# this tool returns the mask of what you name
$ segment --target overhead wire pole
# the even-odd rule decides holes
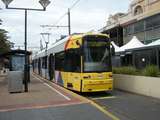
[[[49,32],[45,33],[39,33],[41,34],[46,45],[45,51],[46,57],[47,60],[47,51],[49,42],[49,38],[51,33],[47,33]],[[47,70],[45,70],[45,78],[47,78]],[[47,39],[46,41],[44,35],[47,35]],[[47,66],[46,65],[46,67],[47,67]]]
[[[51,33],[40,33],[42,36],[46,45],[46,49],[47,49],[50,37]],[[47,39],[46,41],[44,35],[47,35]]]
[[[44,28],[45,27],[54,27],[58,28],[63,27],[61,28],[66,27],[68,27],[68,35],[71,35],[71,13],[70,15],[71,11],[70,13],[71,9],[72,9],[76,6],[74,5],[77,5],[80,0],[76,0],[72,5],[69,9],[68,7],[68,11],[60,17],[57,21],[57,23],[56,21],[54,25],[42,25],[40,26]],[[65,15],[68,15],[68,25],[64,26],[59,25],[55,25],[57,24],[63,19]]]
[[[70,10],[74,8],[73,7],[81,0],[77,0],[69,9],[68,7],[68,34],[71,35],[71,17]]]
[[[68,34],[71,35],[71,25],[70,12],[70,8],[68,8]]]
[[[71,35],[71,13],[70,15],[71,8],[72,10],[74,6],[75,8],[76,3],[77,5],[80,0],[76,0],[76,2],[69,8],[68,9],[68,34]]]

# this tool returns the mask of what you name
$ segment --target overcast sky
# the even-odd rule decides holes
[[[71,32],[73,33],[86,32],[92,30],[97,30],[105,26],[106,22],[107,19],[110,14],[113,14],[119,12],[127,12],[131,0],[80,0],[78,4],[71,10],[71,28],[72,28]],[[45,29],[41,28],[40,25],[55,25],[55,24],[59,19],[59,18],[67,12],[67,9],[77,0],[50,0],[51,4],[47,7],[47,11],[29,11],[28,14],[28,46],[39,46],[40,44],[39,42],[41,38],[40,33],[45,32],[49,32],[51,33],[50,40],[50,44],[54,42],[55,40],[59,38],[60,35],[64,35],[68,34],[68,29],[66,28],[58,28],[60,29],[55,28],[49,29],[45,28]],[[15,43],[17,45],[23,45],[24,43],[24,11],[10,10],[5,9],[3,4],[1,0],[0,1],[0,8],[2,8],[2,10],[0,10],[0,17],[3,21],[3,25],[0,26],[0,27],[5,29],[9,32],[10,40],[11,41]],[[40,0],[13,0],[13,2],[8,6],[13,7],[22,7],[37,8],[41,8],[41,5],[37,2]],[[67,25],[67,16],[66,14],[57,25]]]

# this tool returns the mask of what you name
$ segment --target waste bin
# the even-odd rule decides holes
[[[22,81],[23,77],[23,72],[21,71],[9,71],[8,74],[8,91],[11,93],[23,92],[23,79]]]

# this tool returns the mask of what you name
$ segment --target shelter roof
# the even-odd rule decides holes
[[[8,55],[21,54],[25,54],[25,50],[21,50],[17,49],[18,50],[12,50],[8,52],[1,54],[0,55],[0,56],[4,56],[3,57]],[[31,52],[27,51],[27,54],[30,55],[31,55]]]

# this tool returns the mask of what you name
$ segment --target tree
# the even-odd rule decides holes
[[[8,32],[6,30],[2,29],[0,29],[0,54],[5,53],[3,52],[8,52],[10,49],[10,45],[8,39],[10,37],[7,36]],[[2,22],[2,21],[0,18],[0,26]]]

